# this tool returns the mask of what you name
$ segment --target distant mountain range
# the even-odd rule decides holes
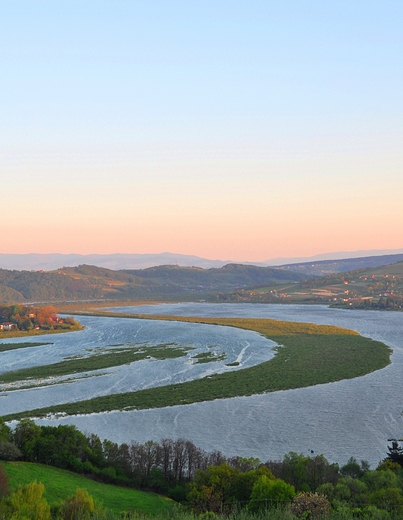
[[[54,270],[64,267],[73,267],[85,264],[116,270],[125,269],[144,269],[150,267],[162,265],[173,265],[205,268],[219,268],[234,262],[230,260],[213,260],[191,255],[185,255],[166,252],[158,254],[61,254],[57,253],[51,254],[0,254],[0,268],[5,269],[47,271]],[[398,254],[403,255],[403,249],[399,250],[380,250],[345,252],[336,252],[300,258],[278,258],[260,262],[235,262],[245,265],[270,266],[299,265],[307,263],[314,263],[337,260],[382,257],[385,264],[399,261],[391,257]],[[346,263],[328,263],[338,272],[338,266]],[[368,264],[361,267],[370,267],[383,264]],[[342,270],[348,270],[356,268],[352,266]],[[391,255],[390,261],[384,258]],[[319,269],[317,274],[321,274]]]
[[[268,260],[263,262],[263,265],[271,266],[290,265],[290,264],[294,265],[304,263],[318,262],[334,260],[340,260],[360,258],[384,256],[403,254],[403,249],[395,249],[393,250],[366,250],[350,251],[334,252],[316,255],[309,257],[301,257],[297,258],[287,257],[280,257]]]
[[[144,269],[150,267],[162,265],[176,265],[192,267],[212,268],[213,267],[218,268],[232,262],[230,261],[212,260],[190,255],[167,253],[153,254],[89,254],[85,255],[79,254],[38,254],[34,253],[28,254],[0,254],[0,268],[6,269],[27,270],[42,270],[46,271],[55,270],[64,267],[73,267],[84,264],[116,270],[123,269]]]

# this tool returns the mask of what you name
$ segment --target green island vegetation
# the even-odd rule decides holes
[[[182,383],[117,394],[108,395],[78,402],[63,404],[6,415],[6,420],[19,419],[26,417],[41,417],[51,414],[79,414],[98,413],[107,411],[155,408],[263,393],[309,386],[358,377],[385,367],[390,363],[391,349],[382,343],[361,336],[354,331],[337,327],[263,319],[245,318],[204,318],[196,317],[122,314],[99,310],[98,315],[128,318],[165,320],[235,327],[259,332],[277,343],[276,355],[268,361],[252,367],[213,375]],[[2,375],[3,382],[7,376],[13,378],[12,373],[6,373]],[[73,360],[79,366],[83,359]],[[49,365],[45,370],[53,370],[54,365]]]
[[[150,358],[158,360],[181,357],[185,355],[191,348],[187,348],[170,344],[161,344],[161,345],[137,347],[110,346],[111,349],[100,348],[94,349],[93,353],[87,356],[78,356],[53,364],[27,368],[8,372],[0,374],[0,384],[37,379],[51,378],[97,370],[128,364],[137,361]]]
[[[21,420],[12,429],[0,418],[0,519],[5,520],[114,520],[122,519],[189,520],[296,520],[300,519],[343,520],[361,519],[370,520],[397,520],[403,518],[403,449],[395,439],[388,447],[386,456],[374,470],[366,460],[357,461],[353,456],[343,465],[329,462],[323,455],[290,453],[284,455],[282,460],[263,462],[257,458],[234,456],[228,457],[218,451],[207,452],[185,439],[138,442],[118,444],[106,439],[102,441],[96,434],[80,432],[74,425],[40,426],[30,419]]]
[[[211,352],[203,352],[196,355],[192,357],[192,361],[193,359],[195,363],[208,363],[214,361],[221,361],[226,359],[226,355],[223,353],[216,353],[209,351]]]
[[[72,317],[60,318],[57,314],[57,309],[52,305],[40,307],[29,305],[17,305],[0,306],[0,339],[38,335],[49,333],[74,331],[75,330],[81,330],[82,326]]]
[[[24,348],[27,348],[41,346],[50,345],[53,343],[47,342],[21,342],[19,343],[0,343],[0,352]]]

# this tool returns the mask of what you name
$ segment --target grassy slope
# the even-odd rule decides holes
[[[131,317],[203,323],[238,327],[259,332],[278,343],[277,354],[273,359],[259,365],[241,370],[218,374],[201,379],[163,387],[152,388],[136,392],[110,395],[76,403],[71,403],[5,416],[5,420],[63,412],[70,414],[101,412],[111,410],[155,408],[239,396],[244,396],[274,391],[303,387],[361,376],[384,367],[390,363],[390,350],[386,345],[361,336],[356,332],[336,327],[262,319],[230,318],[210,318],[139,315],[135,316],[125,315],[127,318]]]
[[[96,482],[68,471],[44,465],[24,462],[1,463],[6,471],[9,481],[10,490],[14,491],[17,487],[36,481],[43,483],[45,487],[45,497],[50,504],[59,502],[74,494],[77,488],[86,488],[97,502],[102,502],[103,506],[116,512],[135,510],[153,514],[171,509],[175,503],[171,500],[155,494]]]

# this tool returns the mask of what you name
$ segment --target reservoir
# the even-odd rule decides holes
[[[229,456],[259,457],[263,461],[280,459],[290,451],[306,454],[324,454],[329,461],[343,464],[352,456],[369,461],[373,469],[386,455],[387,439],[403,437],[403,314],[396,312],[340,310],[323,306],[289,305],[183,303],[113,309],[124,312],[197,316],[252,317],[335,325],[355,330],[365,336],[381,341],[392,348],[391,366],[359,378],[299,389],[150,410],[115,412],[42,420],[41,424],[73,423],[84,432],[92,432],[119,443],[185,437],[207,451],[218,450]],[[160,361],[147,360],[79,376],[55,380],[53,385],[31,388],[2,388],[0,394],[0,415],[8,413],[103,395],[184,381],[221,371],[239,369],[259,363],[273,356],[273,343],[256,333],[239,329],[198,324],[94,317],[83,317],[79,320],[87,327],[84,331],[39,337],[39,341],[53,344],[0,353],[0,371],[51,363],[113,345],[154,345],[171,342],[189,348],[183,358]],[[194,364],[194,355],[205,351],[217,354],[217,362]],[[239,368],[230,368],[226,364],[239,361]],[[17,343],[22,340],[3,340]]]

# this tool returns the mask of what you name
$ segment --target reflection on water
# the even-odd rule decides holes
[[[186,304],[131,307],[132,312],[204,316],[260,317],[336,325],[356,330],[363,335],[382,341],[393,348],[392,364],[384,369],[360,378],[306,388],[248,397],[228,399],[162,409],[128,412],[114,412],[90,416],[61,419],[60,422],[73,423],[84,431],[93,431],[104,437],[120,442],[135,440],[142,442],[153,439],[186,437],[207,450],[218,449],[229,455],[255,456],[264,460],[281,458],[283,454],[292,451],[308,454],[312,450],[317,454],[322,453],[331,461],[345,463],[350,456],[370,461],[373,465],[386,456],[387,438],[403,436],[403,426],[401,414],[403,408],[402,390],[403,362],[403,314],[377,311],[350,311],[327,308],[323,306],[239,304]],[[145,321],[147,325],[142,341],[158,327],[157,322]],[[231,343],[235,329],[222,328],[224,342]],[[189,335],[187,341],[195,341],[195,329],[187,328],[191,324],[185,324]],[[55,425],[56,420],[46,421]],[[92,328],[99,322],[91,322]]]

